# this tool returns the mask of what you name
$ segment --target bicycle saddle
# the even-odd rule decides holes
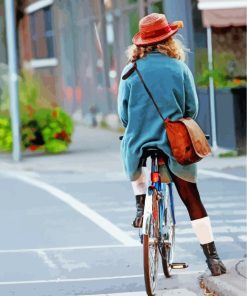
[[[139,167],[142,166],[146,166],[146,162],[147,158],[151,156],[152,157],[161,157],[165,159],[167,159],[167,157],[163,151],[156,147],[145,147],[144,149],[143,147],[143,152],[142,156],[140,160]]]
[[[142,157],[146,157],[146,158],[150,156],[152,157],[153,156],[164,156],[164,152],[158,148],[156,147],[146,147],[144,148],[143,149],[143,153]]]

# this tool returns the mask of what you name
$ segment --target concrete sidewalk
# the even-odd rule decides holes
[[[124,178],[119,150],[120,142],[118,138],[120,134],[119,133],[103,129],[86,127],[82,125],[76,125],[72,143],[68,152],[56,155],[46,154],[39,152],[25,152],[20,163],[14,163],[11,154],[0,153],[0,169],[35,171],[51,171],[88,172],[92,172],[97,171],[102,173],[105,172],[113,172]],[[198,169],[220,170],[228,168],[246,167],[246,156],[224,158],[214,157],[210,156],[198,163]]]
[[[94,128],[89,128],[82,125],[76,125],[72,141],[68,152],[59,154],[46,154],[42,152],[26,152],[23,154],[22,161],[18,163],[13,162],[11,154],[0,153],[0,170],[14,170],[35,171],[74,172],[87,173],[98,172],[102,173],[108,171],[114,171],[122,173],[122,167],[119,152],[119,146],[120,142],[117,133],[102,129]]]
[[[239,260],[234,260],[224,261],[227,269],[227,273],[220,276],[212,277],[209,271],[203,275],[203,284],[208,290],[210,294],[206,295],[225,296],[243,296],[247,295],[247,257]]]

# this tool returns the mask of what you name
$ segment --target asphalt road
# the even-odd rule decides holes
[[[37,167],[37,171],[0,171],[0,238],[0,296],[58,296],[91,295],[126,292],[144,291],[142,263],[142,250],[138,238],[138,232],[130,226],[135,211],[133,198],[130,184],[123,179],[121,174],[98,174],[96,178],[93,172],[87,174],[73,171],[40,171]],[[220,255],[224,260],[243,257],[246,252],[246,201],[245,182],[234,180],[234,176],[245,178],[245,170],[242,166],[218,171],[212,169],[209,174],[199,174],[199,187],[201,195],[212,221],[216,242]],[[203,272],[206,268],[200,247],[192,231],[188,215],[184,206],[176,194],[176,206],[177,228],[175,261],[180,262],[185,262],[189,264],[189,269],[175,273],[172,279],[166,280],[161,276],[159,282],[159,289],[174,288],[187,288],[199,294],[199,289],[196,285],[199,270]]]

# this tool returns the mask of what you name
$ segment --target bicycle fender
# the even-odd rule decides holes
[[[151,195],[147,194],[145,200],[145,205],[144,210],[143,221],[142,234],[146,234],[145,235],[149,233],[150,224],[152,213],[152,193]]]

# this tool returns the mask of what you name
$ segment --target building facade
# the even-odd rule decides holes
[[[198,119],[199,122],[207,133],[211,134],[210,117],[210,108],[208,90],[208,65],[206,28],[203,27],[201,11],[198,10],[198,0],[54,0],[17,0],[23,13],[17,13],[18,37],[18,45],[21,69],[31,71],[41,78],[52,99],[62,106],[70,113],[83,114],[83,118],[89,118],[89,122],[97,114],[104,115],[117,112],[117,91],[122,69],[127,63],[125,52],[133,36],[138,30],[138,23],[140,18],[152,12],[165,13],[169,21],[182,20],[185,26],[176,36],[181,39],[189,50],[187,63],[194,74],[197,85],[201,108]],[[224,88],[228,81],[237,83],[240,79],[246,80],[246,26],[233,27],[229,26],[225,28],[212,27],[212,32],[214,53],[215,75],[222,80],[215,81],[216,93],[216,110],[219,144],[234,149],[236,145],[235,136],[235,126],[236,117],[233,113],[233,97],[229,87],[222,92],[217,88]],[[3,1],[0,0],[0,63],[6,63],[6,45],[4,33],[4,20]],[[222,113],[222,102],[228,115],[229,134],[224,133],[225,122]],[[226,106],[226,100],[222,99],[226,94],[230,103]],[[242,121],[246,122],[246,117]]]
[[[20,57],[23,69],[28,69],[41,76],[46,86],[61,105],[71,113],[81,109],[84,115],[91,112],[100,112],[104,114],[116,112],[117,103],[116,99],[119,79],[123,68],[127,61],[125,51],[131,42],[131,38],[138,30],[138,23],[140,18],[149,13],[167,11],[167,16],[170,21],[181,19],[185,22],[185,27],[182,31],[183,39],[187,47],[193,48],[193,33],[191,0],[183,1],[179,10],[174,8],[174,3],[179,1],[135,0],[75,0],[71,1],[65,0],[24,0],[24,15],[19,24]],[[194,55],[190,54],[188,64],[194,72]]]

